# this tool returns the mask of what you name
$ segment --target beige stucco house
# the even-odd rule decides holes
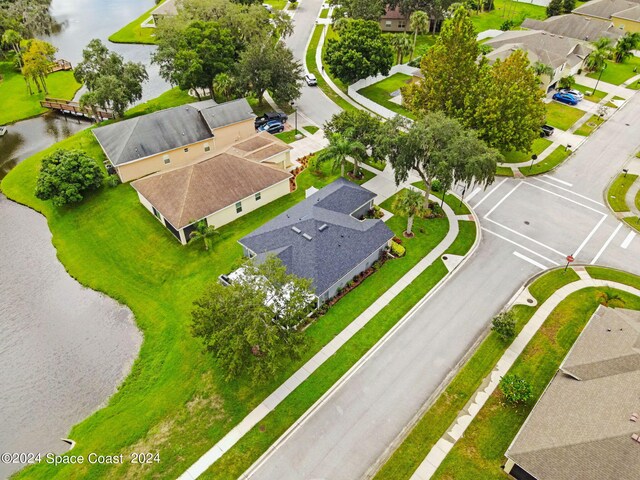
[[[408,17],[402,14],[399,7],[391,8],[387,7],[384,14],[380,17],[380,27],[383,32],[408,32],[410,27]]]
[[[224,150],[234,144],[255,135],[254,114],[245,98],[219,104],[209,100],[163,110],[94,129],[93,132],[108,159],[123,182],[131,181],[156,172],[172,169],[198,162]]]
[[[592,0],[573,10],[574,14],[585,16],[590,18],[610,20],[615,26],[624,32],[640,32],[640,0],[636,1],[624,0]]]

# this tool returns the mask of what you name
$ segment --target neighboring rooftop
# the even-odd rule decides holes
[[[593,18],[572,14],[567,14],[550,17],[545,20],[525,19],[521,26],[528,29],[544,31],[548,33],[580,40],[593,42],[602,37],[604,37],[616,40],[623,35],[623,31],[615,27],[611,21],[602,19]]]
[[[237,156],[259,162],[267,161],[274,156],[291,149],[291,146],[278,138],[266,132],[260,132],[254,136],[238,143],[229,148],[228,152]]]
[[[632,434],[640,434],[640,418],[637,422],[629,421],[633,413],[640,414],[640,312],[636,311],[599,307],[577,340],[561,366],[525,422],[505,455],[538,480],[600,480],[604,479],[637,480],[640,470],[640,444],[632,439]]]
[[[374,193],[347,180],[340,178],[273,219],[240,240],[241,244],[262,258],[270,254],[276,254],[287,268],[288,272],[300,277],[312,279],[315,291],[319,296],[323,293],[391,239],[395,235],[381,220],[367,219],[361,221],[350,215],[375,197]]]
[[[148,176],[133,182],[132,186],[154,206],[175,228],[179,229],[274,185],[290,178],[291,174],[284,171],[235,156],[225,152],[195,164]]]
[[[591,0],[572,11],[576,14],[597,17],[604,19],[609,19],[615,14],[639,5],[639,2],[624,0]]]
[[[402,20],[408,18],[404,15],[403,15],[399,7],[392,8],[388,7],[385,8],[385,12],[381,17],[381,19],[388,20]]]
[[[640,4],[630,8],[616,13],[613,16],[617,18],[625,19],[640,22]]]
[[[245,98],[241,98],[220,104],[203,108],[200,111],[205,121],[211,130],[230,125],[256,117],[251,108],[248,102]]]

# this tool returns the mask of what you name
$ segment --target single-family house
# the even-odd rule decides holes
[[[506,453],[505,471],[518,480],[636,480],[640,476],[640,311],[605,308],[601,306],[593,315],[524,423]]]
[[[485,42],[489,46],[494,49],[485,56],[491,62],[500,59],[504,60],[516,50],[522,50],[526,52],[531,64],[539,62],[548,66],[553,70],[553,75],[543,77],[543,85],[547,90],[554,87],[560,78],[577,74],[580,69],[584,67],[584,62],[587,57],[594,49],[589,43],[576,39],[536,30],[519,30],[517,31],[507,31]]]
[[[408,32],[410,27],[408,17],[401,12],[399,5],[393,8],[386,6],[384,14],[380,18],[379,22],[381,30],[384,32]]]
[[[241,140],[247,139],[255,135],[254,114],[246,99],[242,98],[225,103],[217,104],[210,100],[175,107],[132,118],[94,129],[93,133],[98,141],[106,156],[123,182],[127,182],[156,172],[171,169],[200,161],[222,151]]]
[[[640,32],[640,0],[636,1],[628,0],[591,0],[573,10],[572,13],[590,18],[610,20],[616,27],[626,32]]]
[[[312,280],[314,291],[319,303],[323,303],[337,294],[348,282],[371,266],[388,247],[394,234],[382,220],[364,218],[373,206],[374,193],[345,179],[340,178],[316,192],[240,240],[245,256],[259,261],[270,255],[276,255],[287,268],[288,273]]]
[[[220,227],[262,206],[290,193],[290,180],[293,176],[283,168],[287,161],[291,147],[277,138],[265,133],[261,133],[248,140],[244,140],[226,150],[201,161],[182,167],[156,173],[134,181],[131,185],[137,191],[140,202],[183,244],[187,243],[197,223],[204,220],[207,225]]]
[[[553,16],[543,20],[539,20],[526,18],[520,27],[532,30],[544,31],[548,33],[589,42],[593,42],[603,37],[611,39],[615,43],[624,33],[621,29],[616,27],[611,20],[606,19],[594,18],[573,14],[567,14],[563,15]]]
[[[151,13],[155,24],[157,25],[160,20],[168,16],[175,16],[178,12],[177,7],[176,0],[166,0],[159,4]]]

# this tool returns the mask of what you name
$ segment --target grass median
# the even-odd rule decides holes
[[[620,174],[611,185],[607,193],[607,199],[610,206],[614,212],[630,212],[630,207],[626,202],[626,196],[628,191],[634,182],[638,179],[638,175],[632,174]]]
[[[552,170],[562,163],[569,156],[570,152],[563,146],[558,146],[554,151],[543,160],[537,163],[533,164],[533,166],[521,167],[519,169],[522,174],[526,176],[538,175]]]

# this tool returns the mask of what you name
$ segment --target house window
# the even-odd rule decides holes
[[[403,30],[406,26],[406,21],[404,20],[399,20],[398,24],[398,28],[402,28]]]
[[[385,27],[390,27],[392,26],[392,22],[391,20],[387,20],[386,22],[385,20]]]
[[[185,153],[189,151],[189,148],[184,148],[184,151]]]
[[[236,213],[241,213],[242,211],[242,203],[240,202],[235,203]]]
[[[170,159],[169,155],[165,155],[164,154],[163,159],[165,166],[166,164],[170,164]]]
[[[162,220],[161,216],[159,212],[155,207],[152,207],[153,211],[153,213],[158,219]]]
[[[255,200],[258,201],[261,199],[261,192],[259,192],[255,194]]]
[[[210,146],[207,144],[205,144],[204,149],[205,152],[209,152],[210,150]]]

